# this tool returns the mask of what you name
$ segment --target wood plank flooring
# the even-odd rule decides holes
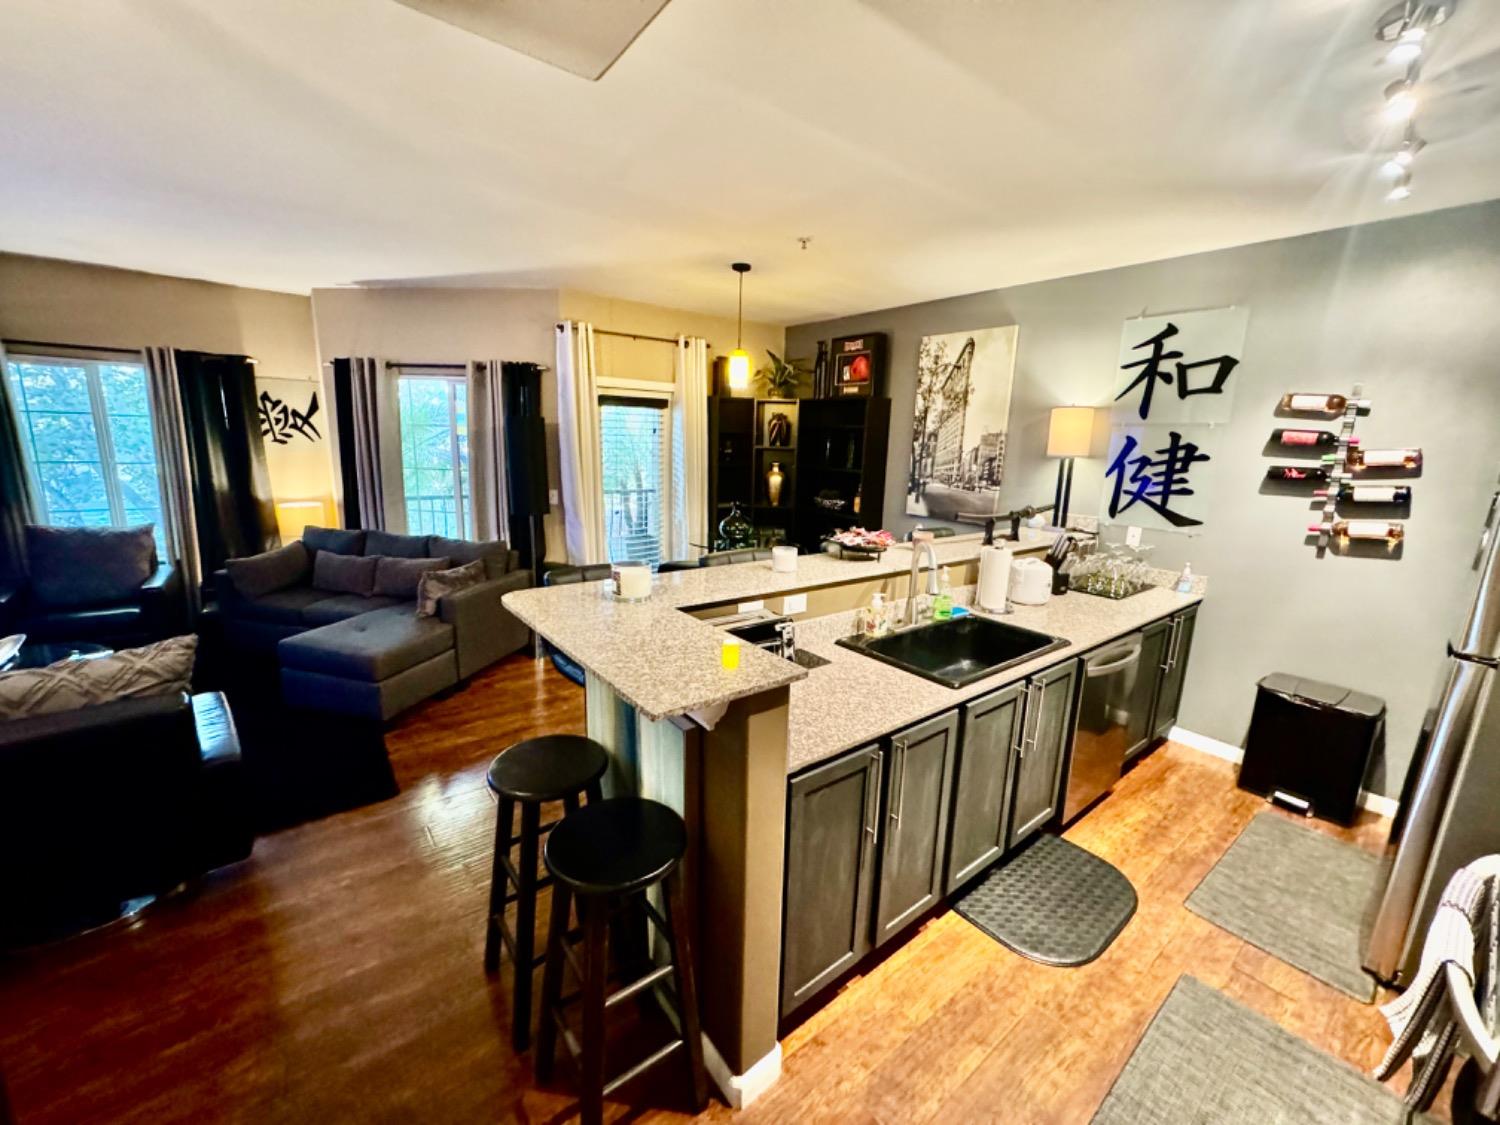
[[[85,1122],[562,1122],[573,1115],[566,1065],[556,1089],[538,1090],[527,1059],[509,1051],[509,990],[482,972],[483,919],[494,814],[483,771],[497,749],[530,733],[583,729],[582,692],[545,665],[517,656],[408,717],[389,737],[400,797],[259,839],[252,859],[157,907],[131,928],[98,933],[0,962],[0,1063],[20,1125]],[[952,913],[941,914],[789,1035],[781,1083],[742,1115],[714,1102],[701,1121],[1086,1123],[1179,974],[1191,973],[1358,1068],[1373,1066],[1388,1039],[1380,1014],[1254,949],[1187,911],[1182,901],[1264,803],[1233,787],[1233,766],[1169,743],[1132,771],[1111,796],[1069,831],[1069,838],[1116,864],[1138,888],[1139,912],[1103,958],[1079,969],[1051,969],[1015,956]],[[671,1070],[612,1119],[685,1121]],[[1369,816],[1355,829],[1318,828],[1375,850],[1386,825]]]

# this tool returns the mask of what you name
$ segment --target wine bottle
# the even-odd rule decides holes
[[[1278,428],[1272,431],[1271,438],[1272,442],[1289,447],[1316,448],[1335,448],[1339,441],[1339,436],[1329,431],[1317,430]],[[1350,437],[1347,444],[1354,445],[1359,443],[1358,437]]]
[[[1410,504],[1411,499],[1411,490],[1409,486],[1357,485],[1342,483],[1334,494],[1339,503],[1370,503],[1400,505]],[[1335,490],[1322,489],[1314,492],[1313,496],[1326,497]]]
[[[1372,468],[1397,468],[1416,469],[1422,465],[1422,450],[1414,448],[1371,450],[1351,448],[1347,451],[1346,466],[1353,471]],[[1337,461],[1337,456],[1329,454],[1322,457],[1325,462]]]
[[[1334,394],[1288,393],[1283,396],[1280,402],[1280,409],[1287,411],[1301,413],[1318,413],[1330,415],[1344,414],[1349,401],[1346,396]]]
[[[1327,468],[1319,466],[1272,466],[1267,469],[1265,480],[1279,482],[1302,482],[1327,483],[1330,479],[1330,473]]]
[[[1374,520],[1347,520],[1341,519],[1334,522],[1326,528],[1329,534],[1341,540],[1384,540],[1391,546],[1404,539],[1404,524],[1397,522]],[[1314,524],[1308,527],[1309,532],[1318,533],[1325,530],[1324,525]]]

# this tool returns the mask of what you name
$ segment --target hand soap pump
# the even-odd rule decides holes
[[[1191,594],[1193,589],[1193,575],[1190,562],[1187,562],[1176,581],[1174,588],[1176,593],[1183,594]]]
[[[953,601],[951,591],[951,581],[947,567],[942,567],[939,572],[939,590],[933,601],[933,619],[939,621],[952,619],[953,611]]]

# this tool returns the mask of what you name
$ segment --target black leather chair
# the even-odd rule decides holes
[[[658,573],[667,573],[698,569],[701,564],[699,559],[667,560],[658,565]]]
[[[709,553],[703,556],[699,561],[699,565],[704,566],[728,565],[748,562],[769,560],[773,555],[770,547],[764,548],[742,548]]]
[[[606,563],[577,566],[554,566],[544,572],[542,582],[543,586],[549,586],[605,580],[611,576],[611,565]],[[555,668],[566,677],[581,686],[585,683],[584,669],[565,654],[547,644],[547,651]]]
[[[194,877],[249,856],[254,836],[237,735],[227,702],[219,693],[130,699],[67,712],[0,722],[0,902],[0,945],[14,947],[88,928],[117,917],[126,902],[164,893]]]

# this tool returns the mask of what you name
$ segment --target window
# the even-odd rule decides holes
[[[6,366],[39,522],[57,526],[123,527],[154,524],[158,550],[165,553],[160,488],[145,368],[140,363],[45,357],[9,357]]]
[[[439,535],[456,538],[471,538],[472,529],[466,381],[460,377],[429,375],[401,375],[398,380],[398,392],[402,472],[408,533],[418,535]]]
[[[665,400],[606,397],[600,399],[601,458],[603,470],[604,524],[609,561],[645,561],[656,567],[665,553],[665,533],[670,510],[667,493],[667,468],[669,412]]]

